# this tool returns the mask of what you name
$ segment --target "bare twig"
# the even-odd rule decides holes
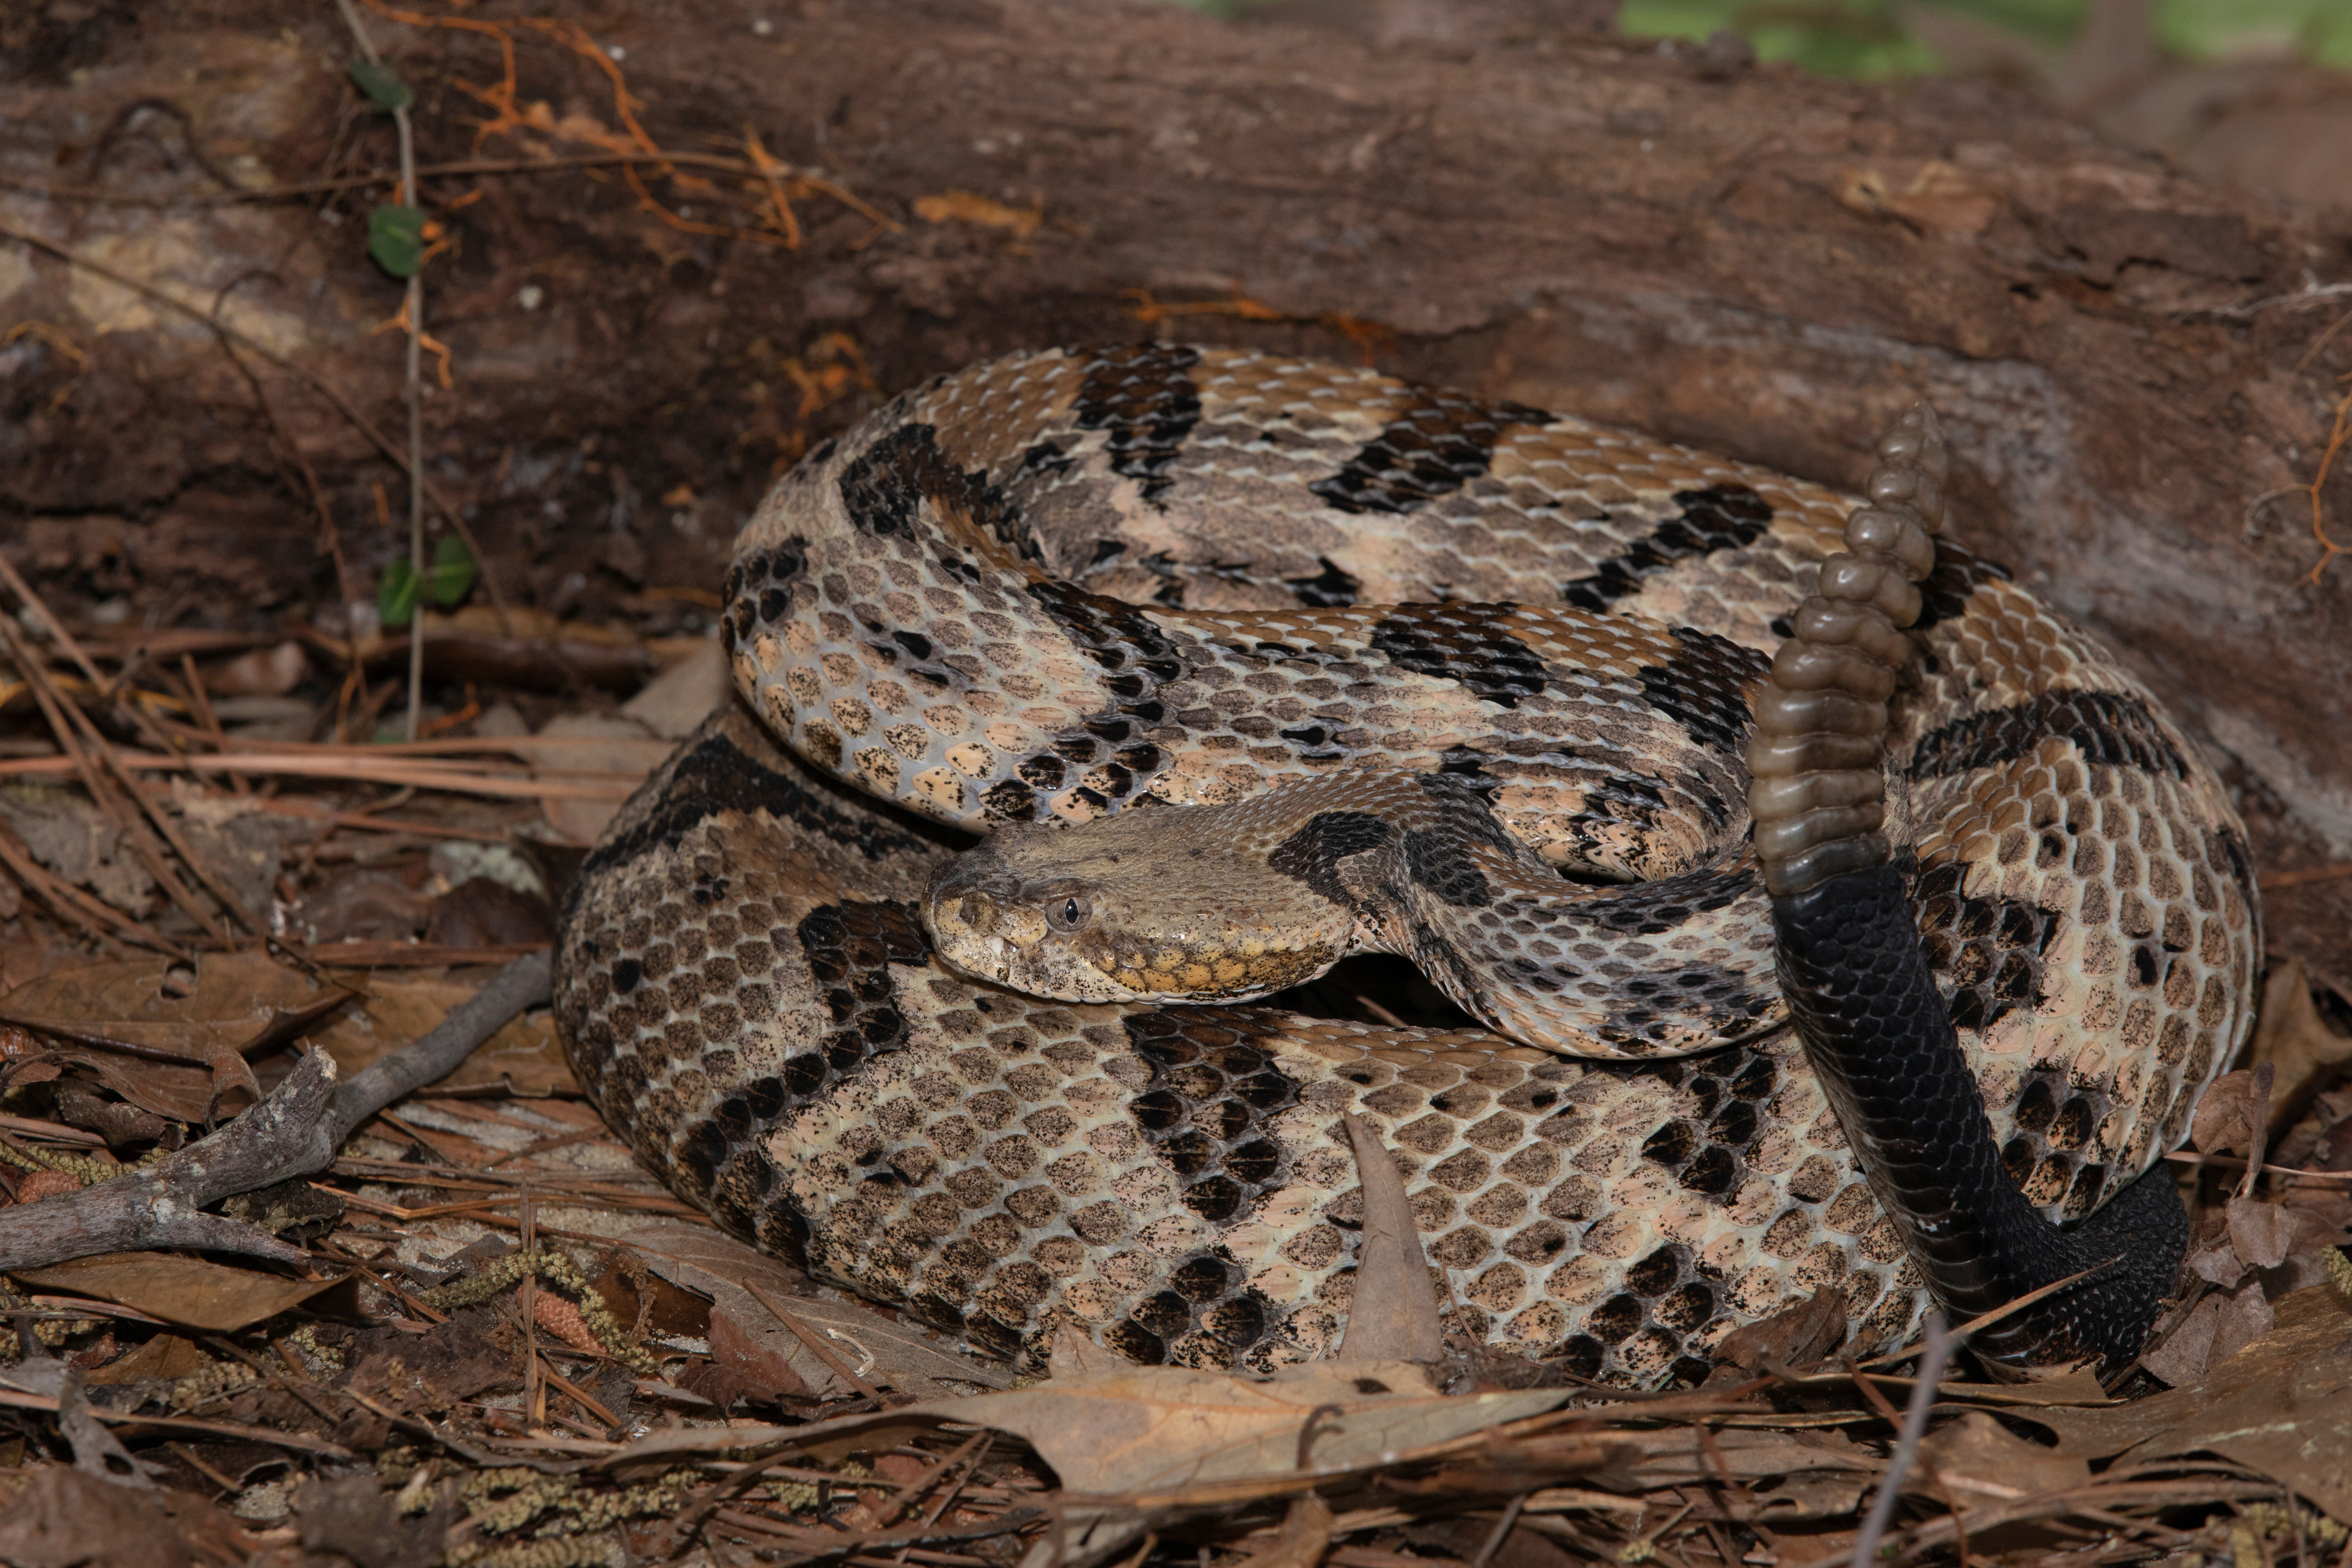
[[[164,1247],[195,1247],[298,1263],[306,1255],[253,1226],[201,1212],[222,1198],[327,1168],[357,1124],[409,1091],[444,1076],[514,1015],[548,998],[551,983],[551,959],[543,952],[517,960],[424,1037],[338,1085],[332,1058],[313,1050],[278,1089],[218,1131],[154,1163],[74,1193],[0,1211],[0,1270],[37,1267],[102,1252]]]
[[[2263,1174],[2322,1184],[2352,1184],[2352,1172],[2316,1171],[2263,1163],[2260,1168]],[[2248,1162],[2234,1156],[2209,1155],[2188,1151],[2168,1152],[2164,1157],[2167,1161],[2189,1165],[2211,1166],[2223,1170],[2244,1169]]]
[[[524,1346],[524,1384],[522,1405],[530,1428],[542,1428],[546,1421],[546,1388],[542,1379],[536,1325],[538,1284],[534,1264],[537,1257],[535,1210],[528,1184],[521,1189],[519,1217],[520,1251],[526,1267],[518,1287],[517,1301],[522,1325]]]
[[[407,279],[402,318],[406,327],[405,395],[410,493],[410,562],[420,595],[410,621],[408,698],[404,731],[407,741],[417,741],[421,720],[424,642],[422,626],[426,563],[424,547],[425,521],[422,452],[422,413],[423,268],[421,260]],[[419,207],[413,116],[409,106],[403,104],[390,109],[397,130],[400,170],[399,194],[402,204],[414,210]],[[350,0],[337,0],[338,7],[361,52],[371,63],[381,64],[381,58]]]
[[[1916,1382],[1904,1415],[1897,1444],[1880,1481],[1870,1512],[1856,1541],[1850,1562],[1851,1568],[1874,1568],[1879,1543],[1892,1520],[1904,1479],[1915,1458],[1936,1394],[1937,1384],[1948,1361],[1954,1337],[1948,1335],[1940,1313],[1930,1312],[1926,1322],[1926,1339]]]

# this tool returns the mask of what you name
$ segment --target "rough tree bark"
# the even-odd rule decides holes
[[[565,9],[625,74],[645,128],[666,149],[740,151],[748,127],[775,156],[824,171],[897,223],[886,230],[822,194],[798,202],[807,236],[795,251],[665,226],[606,169],[428,181],[456,247],[427,271],[427,327],[452,350],[456,385],[427,407],[436,479],[531,593],[563,608],[631,585],[715,586],[729,530],[789,454],[871,403],[820,384],[856,378],[845,333],[883,395],[964,361],[1023,345],[1157,333],[1322,353],[1645,429],[1852,485],[1891,409],[1926,395],[1951,434],[1957,532],[2108,637],[2227,763],[2267,868],[2352,858],[2352,561],[2325,561],[2308,496],[2352,346],[2352,331],[2321,338],[2352,303],[2352,221],[2198,184],[1991,86],[1941,81],[1893,89],[1824,82],[1699,51],[1556,30],[1400,43],[1097,0],[676,1]],[[94,187],[146,197],[217,190],[165,115],[146,112],[101,149],[101,131],[125,104],[171,99],[224,173],[247,183],[389,165],[389,132],[355,108],[333,14],[222,0],[203,12],[40,21],[19,37],[0,219],[173,288],[331,379],[394,427],[398,347],[366,331],[397,307],[397,289],[312,203],[143,208],[45,199],[26,187]],[[0,353],[0,492],[36,567],[70,574],[101,521],[121,549],[203,563],[205,520],[262,508],[294,546],[316,531],[247,385],[207,335],[26,248],[0,244],[0,314],[64,327],[89,363],[26,334]],[[379,44],[417,82],[425,163],[468,157],[499,50],[481,32],[405,27],[369,12]],[[278,418],[323,479],[362,583],[391,552],[365,496],[391,472],[323,402],[265,368]],[[608,81],[560,37],[518,25],[521,101],[618,131]],[[2303,886],[2273,900],[2273,937],[2342,981],[2349,881]],[[247,570],[280,599],[313,593],[327,569],[297,546]],[[593,151],[548,135],[499,133],[481,156]],[[2340,462],[2322,498],[2352,544],[2352,487]],[[652,187],[707,221],[730,194]],[[1148,321],[1152,302],[1249,306]]]

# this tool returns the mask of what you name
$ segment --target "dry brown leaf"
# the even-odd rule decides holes
[[[2324,1087],[2336,1068],[2352,1060],[2352,1037],[2339,1037],[2326,1027],[2313,1001],[2308,978],[2300,959],[2290,958],[2273,969],[2265,983],[2249,1060],[2256,1066],[2269,1065],[2274,1069],[2274,1088],[2268,1125],[2273,1138],[2290,1125],[2316,1090]]]
[[[1308,1469],[1337,1469],[1441,1442],[1553,1408],[1569,1397],[1568,1391],[1547,1389],[1444,1397],[1413,1363],[1322,1363],[1285,1369],[1267,1382],[1171,1367],[1129,1367],[1053,1381],[1031,1389],[909,1407],[950,1419],[997,1427],[1027,1439],[1072,1491],[1096,1495],[1152,1493],[1215,1481],[1293,1474],[1301,1468],[1302,1434],[1312,1420],[1314,1429],[1305,1446]]]
[[[2216,1079],[2198,1103],[2191,1125],[2191,1142],[2200,1152],[2209,1154],[2254,1151],[2265,1122],[2265,1109],[2272,1085],[2272,1074],[2266,1067],[2234,1070]]]
[[[722,1289],[710,1305],[708,1337],[711,1365],[723,1379],[724,1399],[699,1384],[694,1388],[724,1406],[741,1397],[765,1401],[788,1398],[807,1400],[856,1393],[855,1388],[830,1369],[748,1291]],[[821,1381],[816,1387],[802,1375],[800,1365],[809,1365]]]
[[[745,1290],[724,1290],[710,1304],[710,1363],[727,1378],[727,1405],[737,1399],[833,1399],[839,1394],[856,1394],[856,1388],[810,1350],[809,1345]],[[800,1365],[814,1369],[825,1392],[821,1395],[800,1373]]]
[[[1013,1381],[1003,1367],[956,1355],[941,1348],[922,1329],[888,1320],[863,1302],[804,1294],[811,1287],[805,1274],[709,1228],[668,1221],[634,1229],[620,1239],[662,1279],[711,1297],[714,1350],[723,1310],[739,1349],[755,1357],[779,1392],[790,1391],[780,1376],[786,1370],[817,1398],[854,1396],[858,1391],[744,1289],[754,1284],[825,1344],[834,1356],[860,1378],[912,1394],[953,1394],[960,1385],[1003,1388]]]
[[[1435,1363],[1444,1353],[1444,1330],[1419,1233],[1394,1157],[1362,1117],[1352,1114],[1342,1116],[1363,1189],[1363,1214],[1352,1302],[1338,1359],[1344,1362],[1396,1361]]]
[[[142,1110],[186,1122],[204,1122],[260,1099],[260,1089],[244,1054],[282,1042],[351,997],[350,991],[322,985],[257,952],[198,955],[193,973],[161,955],[90,964],[42,976],[0,997],[0,1016],[48,1036],[99,1048],[60,1050],[55,1059],[84,1066],[116,1094]],[[145,1053],[167,1053],[177,1060],[121,1054],[109,1046],[129,1046]]]
[[[79,1067],[128,1103],[141,1110],[186,1123],[201,1123],[214,1100],[215,1074],[207,1067],[163,1062],[100,1050],[65,1050],[55,1053],[54,1062]]]
[[[2233,1251],[2244,1263],[2257,1268],[2273,1268],[2284,1262],[2292,1249],[2296,1228],[2294,1215],[2276,1203],[2233,1196],[2226,1203],[2227,1231]]]
[[[343,1082],[383,1055],[411,1044],[440,1022],[448,1012],[475,994],[475,986],[438,980],[379,978],[370,982],[372,994],[311,1037],[333,1058]],[[517,1096],[577,1095],[581,1092],[557,1038],[550,1012],[527,1013],[505,1025],[436,1087],[446,1089],[502,1087]]]
[[[2221,1320],[2223,1297],[2218,1293],[2207,1293],[2189,1308],[2185,1318],[2153,1349],[2142,1353],[2141,1363],[2149,1373],[2173,1387],[2183,1387],[2201,1378],[2209,1361]]]
[[[2246,1274],[2246,1265],[2239,1256],[2227,1233],[2223,1231],[2192,1252],[2187,1262],[2190,1272],[2210,1283],[2227,1288],[2233,1286]]]
[[[1964,1509],[1979,1498],[2004,1501],[2087,1484],[2090,1479],[2089,1462],[2078,1456],[2068,1456],[2015,1436],[1987,1413],[1972,1411],[1928,1436],[1920,1445],[1918,1468],[1906,1479],[1905,1489],[1930,1496],[1950,1494],[1952,1502]]]
[[[2276,1305],[2274,1326],[2232,1355],[2214,1358],[2202,1381],[2104,1410],[2037,1410],[2031,1418],[2058,1433],[2063,1451],[2094,1460],[2130,1450],[2136,1461],[2208,1449],[2279,1480],[2337,1519],[2352,1520],[2352,1469],[2342,1459],[2352,1448],[2352,1300],[2330,1285],[2297,1291]]]
[[[1057,1328],[1049,1354],[1048,1376],[1057,1378],[1069,1378],[1094,1373],[1110,1371],[1123,1364],[1121,1358],[1099,1346],[1093,1339],[1070,1323],[1065,1322]]]
[[[424,1568],[441,1560],[448,1527],[463,1507],[452,1503],[409,1516],[373,1473],[362,1471],[331,1479],[307,1479],[294,1490],[293,1506],[299,1521],[298,1535],[305,1563],[331,1564],[347,1561],[362,1568]]]
[[[712,711],[732,698],[734,689],[724,649],[717,638],[702,640],[693,652],[667,668],[620,708],[622,715],[639,723],[662,739],[675,742],[691,734]]]
[[[2321,1248],[2352,1242],[2352,1192],[2339,1186],[2309,1185],[2291,1188],[2283,1200],[2283,1205],[2294,1217],[2296,1227],[2294,1248],[2298,1255],[2310,1255]]]
[[[1319,1363],[1286,1368],[1266,1382],[1170,1367],[1129,1367],[1043,1383],[1027,1389],[923,1402],[889,1411],[887,1421],[938,1420],[994,1427],[1022,1436],[1053,1467],[1069,1491],[1094,1497],[1213,1489],[1220,1496],[1251,1497],[1299,1473],[1303,1436],[1308,1469],[1328,1473],[1376,1464],[1558,1407],[1573,1391],[1531,1390],[1443,1396],[1423,1368],[1408,1363]],[[602,1468],[627,1468],[671,1456],[788,1440],[803,1446],[854,1432],[866,1442],[881,1416],[853,1416],[801,1426],[656,1432],[597,1461]]]
[[[142,956],[66,970],[34,980],[0,997],[0,1019],[63,1039],[93,1046],[121,1044],[165,1052],[201,1066],[219,1051],[247,1052],[284,1041],[350,996],[351,992],[325,986],[257,952],[198,954],[192,977],[165,955]]]
[[[244,1329],[336,1287],[341,1279],[301,1280],[167,1253],[133,1252],[100,1254],[39,1268],[14,1271],[14,1279],[42,1289],[67,1291],[137,1309],[175,1325],[224,1333]]]
[[[490,1389],[518,1387],[520,1375],[514,1359],[483,1332],[459,1321],[434,1324],[421,1335],[383,1324],[364,1330],[345,1345],[348,1366],[336,1385],[404,1407],[438,1412]]]
[[[46,1464],[36,1467],[0,1521],[0,1560],[16,1568],[182,1568],[199,1561],[242,1561],[251,1553],[254,1544],[222,1513],[187,1494],[138,1490],[113,1485],[64,1465]],[[210,1549],[200,1557],[198,1544]]]
[[[634,1331],[641,1323],[646,1332],[656,1336],[706,1338],[709,1332],[710,1303],[704,1298],[679,1288],[646,1269],[634,1258],[630,1268],[616,1260],[591,1284],[620,1323]]]
[[[1841,1291],[1822,1289],[1806,1300],[1727,1334],[1715,1351],[1717,1360],[1752,1372],[1770,1363],[1794,1368],[1818,1362],[1844,1342],[1847,1323],[1844,1297]]]
[[[158,1333],[135,1349],[110,1363],[85,1373],[85,1386],[118,1385],[144,1381],[173,1382],[198,1373],[211,1361],[191,1340],[176,1334]]]
[[[2222,1363],[2272,1331],[2275,1324],[2275,1313],[2259,1280],[2250,1279],[2223,1298],[2208,1366]]]

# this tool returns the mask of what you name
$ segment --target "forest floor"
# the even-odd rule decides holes
[[[715,623],[730,532],[776,472],[898,387],[858,328],[855,283],[818,277],[799,333],[745,348],[724,432],[709,437],[656,351],[609,353],[632,321],[686,320],[715,291],[696,244],[840,249],[950,227],[1017,247],[1039,226],[1038,206],[960,190],[887,204],[739,134],[722,153],[656,148],[633,115],[625,56],[575,22],[435,14],[508,49],[505,79],[408,87],[392,68],[298,112],[270,175],[168,98],[106,99],[72,124],[72,92],[136,40],[125,14],[55,1],[0,28],[76,159],[45,173],[14,156],[1,195],[0,395],[47,468],[12,487],[0,522],[0,1215],[101,1187],[238,1117],[322,1050],[346,1079],[425,1034],[509,963],[548,948],[571,877],[620,801],[727,693]],[[525,1568],[664,1561],[1235,1568],[1551,1568],[1569,1562],[1771,1567],[1842,1560],[2352,1563],[2352,1026],[2336,904],[2307,904],[2287,958],[2271,969],[2256,1037],[2172,1161],[2198,1227],[2179,1299],[2135,1368],[2016,1387],[1921,1369],[1922,1345],[1857,1363],[1828,1299],[1741,1332],[1703,1386],[1622,1391],[1458,1344],[1433,1368],[1360,1355],[1273,1380],[1114,1364],[1075,1342],[1031,1377],[740,1246],[652,1181],[583,1098],[542,1009],[512,1019],[456,1072],[374,1112],[325,1170],[228,1203],[301,1255],[278,1265],[181,1249],[109,1252],[14,1270],[0,1295],[18,1343],[0,1365],[0,1561],[38,1568],[170,1568],[198,1562]],[[598,316],[597,268],[618,252],[652,253],[661,284],[597,327],[596,395],[639,378],[659,406],[554,447],[500,400],[502,344],[478,330],[452,354],[430,328],[496,291],[523,340],[551,289],[585,298],[562,331]],[[188,210],[231,211],[265,180],[313,204],[319,224],[275,259],[277,290],[340,246],[382,310],[325,350],[274,315],[183,288]],[[477,151],[427,160],[444,185],[559,170],[599,187],[572,222],[505,233],[495,275],[449,249],[464,196],[387,217],[394,105]],[[1377,359],[1395,329],[1343,314],[1304,319],[1233,294],[1181,308],[1220,330],[1321,333]],[[142,426],[134,414],[166,374],[216,378],[221,413]],[[26,215],[88,211],[109,160],[128,222],[61,238]],[[403,416],[426,410],[488,462],[415,461]],[[1144,291],[1085,306],[1097,330],[1150,331],[1177,311]],[[569,96],[518,92],[515,39],[571,65]],[[131,438],[100,450],[42,440],[41,427],[102,411]],[[890,264],[912,293],[956,288],[955,258],[913,248]],[[2310,863],[2265,883],[2332,896],[2352,867]],[[386,41],[420,18],[370,4],[352,25]],[[250,32],[185,74],[249,72]],[[130,493],[163,466],[179,475],[162,500]]]

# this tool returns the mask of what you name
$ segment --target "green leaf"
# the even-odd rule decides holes
[[[415,275],[423,262],[425,214],[417,207],[387,204],[372,210],[369,221],[369,254],[378,266],[394,278],[404,279]]]
[[[352,62],[348,68],[351,78],[375,108],[387,112],[408,108],[414,104],[414,93],[395,68],[382,62],[363,59]]]
[[[475,561],[463,539],[453,533],[445,535],[436,542],[433,567],[427,574],[432,580],[432,598],[443,609],[453,609],[465,599],[476,582],[478,572]]]
[[[381,624],[387,628],[395,629],[407,626],[415,616],[421,599],[423,584],[408,560],[404,557],[394,560],[387,567],[378,588],[377,604]]]

